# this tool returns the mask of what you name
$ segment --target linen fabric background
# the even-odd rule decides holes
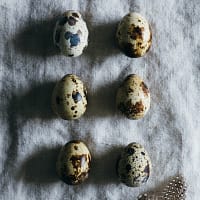
[[[133,200],[141,193],[155,189],[165,182],[170,177],[180,173],[185,175],[188,186],[187,200],[199,200],[200,192],[200,145],[200,120],[199,116],[200,106],[199,102],[200,96],[200,0],[189,1],[183,0],[132,0],[70,0],[0,0],[0,89],[1,93],[0,110],[0,200],[33,200],[44,199],[53,200],[80,200],[84,199],[91,200],[100,199],[119,200],[124,199]],[[51,94],[55,83],[67,73],[73,73],[81,77],[88,87],[88,106],[86,114],[80,120],[70,121],[65,121],[56,117],[51,110]],[[80,10],[86,22],[90,32],[88,49],[79,58],[69,58],[62,56],[54,46],[52,41],[53,27],[58,16],[68,9]],[[81,139],[86,142],[93,156],[92,168],[89,178],[84,184],[74,187],[66,185],[59,180],[55,172],[55,163],[60,147],[71,139]],[[115,43],[115,35],[117,23],[130,11],[139,12],[146,17],[152,27],[153,41],[150,51],[142,58],[132,59],[125,56],[119,51]],[[131,142],[140,142],[149,153],[152,160],[152,172],[149,181],[140,188],[129,188],[119,182],[115,172],[115,164],[120,150]],[[125,77],[132,72],[141,76],[150,89],[151,95],[151,109],[143,119],[136,121],[128,120],[116,111],[115,103],[116,90]]]

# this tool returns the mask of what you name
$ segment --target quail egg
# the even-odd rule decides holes
[[[138,13],[134,12],[132,12],[124,16],[124,17],[119,24],[117,30],[116,36],[118,44],[123,53],[129,57],[130,57],[134,58],[143,56],[149,49],[151,45],[152,41],[152,32],[149,24],[145,18]]]
[[[87,104],[87,96],[86,98],[87,93],[86,89],[83,83],[78,76],[77,76],[73,74],[67,74],[57,83],[53,91],[52,98],[52,108],[55,114],[66,120],[78,119],[79,118],[85,113]]]
[[[61,180],[70,185],[75,185],[79,184],[83,182],[88,178],[88,174],[90,169],[91,161],[91,155],[87,147],[82,141],[78,140],[74,140],[65,144],[62,148],[59,154],[56,165],[57,173]]]
[[[62,16],[57,22],[55,26],[54,33],[54,44],[59,47],[62,53],[67,56],[71,57],[75,57],[80,56],[83,52],[83,50],[87,47],[88,43],[88,34],[89,36],[88,30],[86,24],[81,15],[78,11],[74,11],[70,10],[71,11],[66,11]]]
[[[130,187],[137,187],[143,184],[144,183],[146,183],[149,178],[151,169],[151,161],[149,156],[147,152],[142,145],[141,145],[137,143],[130,143],[122,152],[119,159],[117,163],[117,173],[120,180],[122,182],[126,185]]]
[[[134,74],[130,74],[130,75],[126,77],[126,78],[122,84],[118,89],[116,99],[116,104],[119,111],[124,114],[127,118],[135,120],[139,119],[145,116],[145,115],[148,111],[150,107],[150,92],[148,88],[141,78],[138,75]]]

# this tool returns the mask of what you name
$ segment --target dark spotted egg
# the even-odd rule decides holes
[[[67,56],[72,57],[76,57],[82,54],[84,49],[87,47],[88,43],[88,30],[86,24],[81,15],[78,11],[66,11],[57,22],[54,31],[54,44],[59,47],[62,53]]]
[[[79,118],[85,113],[87,104],[87,96],[86,98],[87,93],[86,89],[83,83],[78,76],[71,74],[67,74],[57,83],[53,91],[52,98],[52,108],[55,114],[66,120],[78,119]]]
[[[77,140],[73,140],[65,144],[62,148],[59,154],[56,165],[57,173],[61,180],[70,185],[76,185],[82,183],[84,180],[88,178],[88,174],[90,169],[91,161],[91,155],[86,145],[81,141]]]
[[[119,88],[117,92],[116,100],[116,104],[119,111],[124,114],[127,118],[135,120],[139,119],[145,116],[145,115],[148,111],[150,107],[150,92],[147,86],[144,82],[138,75],[134,74],[130,74],[130,75],[126,77],[126,78],[122,84]]]
[[[137,187],[145,183],[146,183],[149,178],[151,170],[151,161],[149,156],[147,152],[142,145],[141,145],[137,143],[130,143],[122,152],[119,159],[117,163],[117,173],[119,178],[121,182],[130,187]]]
[[[124,17],[119,24],[118,27],[116,35],[118,45],[124,54],[130,57],[134,58],[143,56],[149,49],[151,45],[152,41],[152,34],[151,29],[146,19],[139,14],[139,13],[132,12],[124,16]]]

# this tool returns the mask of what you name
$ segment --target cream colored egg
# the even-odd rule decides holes
[[[146,183],[149,178],[151,171],[152,166],[151,165],[151,161],[149,156],[147,152],[142,145],[141,145],[137,143],[130,143],[122,152],[119,159],[117,163],[117,173],[120,180],[122,182],[128,186],[131,187],[136,187]]]
[[[55,26],[54,33],[54,44],[59,47],[61,51],[65,56],[74,57],[80,56],[83,52],[83,50],[87,47],[88,43],[88,35],[89,35],[88,31],[87,26],[81,15],[78,11],[77,11],[70,10],[65,12],[57,22]]]
[[[127,14],[121,21],[118,26],[116,36],[118,44],[123,53],[129,57],[130,57],[134,58],[143,56],[149,49],[151,45],[152,41],[152,32],[149,24],[146,19],[139,14],[139,13],[132,12],[128,14]]]
[[[62,148],[59,154],[56,165],[57,173],[61,180],[70,185],[75,185],[79,184],[83,182],[88,178],[88,174],[90,170],[91,160],[91,155],[87,147],[82,141],[78,140],[74,140],[65,144]]]
[[[148,88],[144,82],[140,77],[135,74],[130,74],[132,75],[127,76],[123,83],[122,84],[119,88],[117,92],[116,100],[116,104],[119,111],[124,114],[127,118],[135,120],[139,119],[145,116],[148,111],[150,107],[150,93]]]
[[[68,74],[63,77],[56,85],[53,91],[52,98],[52,108],[55,114],[66,120],[78,119],[79,118],[85,113],[87,104],[87,96],[86,98],[87,93],[86,89],[83,83],[78,76],[72,74]]]

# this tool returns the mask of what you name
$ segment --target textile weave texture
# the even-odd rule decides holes
[[[200,103],[200,1],[174,0],[86,0],[0,0],[0,90],[1,94],[0,109],[0,199],[5,200],[46,200],[69,200],[100,200],[131,200],[136,199],[138,195],[158,187],[172,176],[183,174],[188,185],[187,200],[199,200],[200,192],[200,149],[199,145],[200,141]],[[51,94],[55,83],[65,74],[73,73],[81,77],[88,89],[88,106],[86,114],[80,120],[66,121],[58,118],[51,112]],[[81,139],[87,143],[92,155],[93,160],[89,179],[83,184],[74,187],[66,185],[59,180],[55,172],[55,163],[60,147],[71,139]],[[89,46],[81,56],[76,58],[69,58],[62,56],[54,46],[52,38],[53,30],[57,17],[67,10],[79,10],[87,24],[89,31]],[[153,34],[153,39],[151,49],[144,57],[132,59],[127,57],[122,54],[115,43],[115,34],[117,25],[124,15],[131,11],[140,12],[150,23]],[[144,185],[138,188],[129,188],[119,182],[115,172],[115,163],[121,149],[132,142],[137,142],[143,145],[149,153],[153,166],[149,181]],[[117,89],[125,77],[131,73],[140,75],[151,91],[151,107],[147,115],[142,119],[137,121],[129,120],[117,112],[115,106],[115,97]]]

